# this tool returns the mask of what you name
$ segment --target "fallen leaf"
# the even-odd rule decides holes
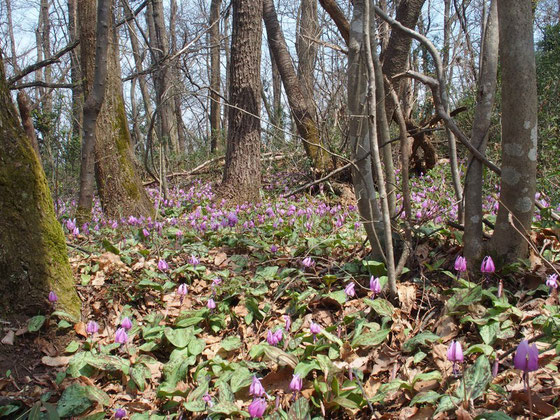
[[[44,356],[41,358],[41,362],[45,365],[52,367],[57,367],[66,366],[71,358],[71,356],[60,356],[56,357]]]
[[[14,345],[15,333],[13,330],[9,330],[8,332],[1,341],[2,344],[9,345]]]
[[[85,338],[87,338],[86,325],[84,322],[79,322],[75,324],[74,325],[74,329],[77,334],[84,337]]]

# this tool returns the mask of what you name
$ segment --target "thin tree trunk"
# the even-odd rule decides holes
[[[172,90],[174,105],[174,109],[177,129],[178,143],[182,153],[186,152],[187,141],[182,114],[182,106],[180,73],[181,73],[178,59],[176,59],[171,63],[172,67]],[[170,54],[172,55],[177,52],[177,22],[178,8],[176,0],[170,0],[170,29],[169,33],[170,41]]]
[[[333,162],[321,141],[317,124],[313,116],[314,112],[310,101],[306,99],[304,92],[300,84],[289,53],[286,44],[282,31],[279,24],[274,6],[273,0],[264,0],[263,18],[266,28],[270,48],[274,54],[275,60],[279,70],[298,133],[302,138],[304,142],[304,148],[313,166],[317,172],[322,173],[331,170],[333,166]]]
[[[512,7],[509,1],[498,0],[498,11],[500,46],[500,65],[502,80],[502,170],[500,188],[500,203],[494,233],[492,239],[492,247],[497,254],[506,261],[513,261],[517,258],[526,256],[528,247],[525,236],[530,232],[535,203],[537,150],[537,95],[533,32],[532,1],[526,0],[517,2],[516,7]]]
[[[302,0],[300,6],[299,19],[297,23],[296,43],[295,43],[298,60],[297,72],[299,83],[303,91],[307,98],[313,98],[315,79],[315,66],[317,58],[317,45],[314,40],[319,39],[320,31],[318,20],[317,5],[317,0]]]
[[[209,35],[210,51],[210,104],[210,127],[211,133],[210,152],[215,153],[218,148],[219,141],[221,137],[221,110],[220,112],[221,102],[220,93],[221,89],[220,48],[220,27],[219,23],[220,19],[221,0],[212,0],[210,8],[210,17],[209,21],[210,29]]]
[[[262,23],[263,0],[232,0],[233,16],[231,53],[230,86],[228,119],[229,117],[226,158],[223,179],[218,195],[234,203],[255,202],[260,200],[261,173],[260,149],[261,143],[260,135],[261,79],[260,73],[261,57]]]
[[[95,185],[95,157],[94,153],[96,144],[97,132],[96,122],[104,100],[108,70],[107,60],[111,6],[111,0],[98,0],[96,21],[97,25],[95,33],[88,31],[87,35],[84,30],[87,25],[89,30],[93,25],[83,20],[80,22],[81,30],[82,51],[86,51],[95,41],[94,70],[89,75],[93,81],[83,108],[84,115],[83,120],[84,131],[82,149],[82,160],[80,176],[80,188],[77,215],[80,222],[90,221]],[[93,18],[92,13],[96,1],[87,2],[82,0],[80,7],[81,19]],[[88,65],[83,60],[82,65]],[[82,52],[82,58],[86,55]],[[84,70],[85,75],[89,74]],[[94,42],[92,38],[97,38]]]
[[[13,27],[12,14],[11,0],[5,0],[6,4],[6,14],[8,30],[8,36],[10,40],[10,48],[11,54],[10,61],[15,73],[19,73],[19,67],[17,61],[17,56],[16,45]]]
[[[0,51],[0,101],[3,105],[0,111],[0,208],[0,283],[1,291],[0,297],[1,316],[46,313],[50,310],[47,298],[50,291],[54,291],[58,296],[57,309],[64,311],[79,320],[81,303],[75,289],[72,271],[70,266],[63,232],[60,224],[56,218],[51,195],[45,175],[30,142],[19,123],[6,82],[3,60]]]
[[[83,98],[80,63],[79,62],[79,46],[71,51],[70,52],[72,90],[72,137],[75,139],[81,139],[82,123],[82,118],[83,114],[82,110],[83,104]],[[69,42],[71,43],[75,42],[78,38],[77,4],[77,0],[67,0],[68,14],[68,22]]]
[[[483,41],[483,55],[481,59],[480,78],[477,91],[477,101],[471,137],[471,142],[483,155],[485,152],[495,96],[497,77],[499,33],[498,29],[497,0],[492,0],[488,17],[485,34]],[[464,254],[470,266],[474,267],[482,256],[483,252],[482,200],[483,172],[482,162],[470,155],[465,182],[465,228],[463,237],[464,249]]]

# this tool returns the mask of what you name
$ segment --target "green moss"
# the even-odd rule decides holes
[[[76,293],[72,272],[69,264],[64,235],[61,227],[55,216],[52,200],[44,172],[29,140],[21,128],[5,85],[3,69],[0,62],[0,100],[7,105],[0,116],[0,206],[0,285],[4,291],[1,298],[3,314],[24,313],[34,314],[47,311],[47,295],[50,290],[54,290],[59,297],[58,308],[79,318],[81,303]]]

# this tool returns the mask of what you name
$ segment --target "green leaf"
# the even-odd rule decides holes
[[[333,400],[333,402],[343,407],[350,409],[358,409],[359,405],[355,402],[351,400],[344,397],[338,397]]]
[[[325,295],[325,296],[330,298],[336,301],[340,304],[343,305],[347,300],[347,296],[344,291],[345,290],[338,290],[340,291],[331,292]]]
[[[405,352],[412,352],[416,347],[421,345],[424,346],[435,341],[440,339],[440,337],[432,332],[427,331],[418,334],[414,337],[408,340],[403,344],[402,349]]]
[[[196,338],[192,340],[189,342],[188,346],[189,355],[196,356],[202,353],[206,346],[206,345],[205,341],[201,339]]]
[[[452,313],[461,307],[465,307],[478,302],[482,299],[482,286],[478,285],[471,289],[458,289],[456,293],[448,300],[447,305],[448,311]]]
[[[373,275],[377,277],[387,274],[387,271],[383,262],[380,262],[371,260],[369,261],[362,261],[362,264],[365,266],[368,271],[370,275]]]
[[[305,398],[301,397],[294,402],[291,406],[288,412],[288,420],[310,420],[311,418],[310,412],[309,401]]]
[[[20,406],[13,404],[10,404],[0,407],[0,417],[6,417],[11,414],[14,413],[20,409]]]
[[[426,392],[422,392],[414,396],[411,401],[409,405],[409,406],[413,406],[417,404],[434,404],[438,401],[441,396],[440,394],[434,391],[428,391]]]
[[[241,389],[250,385],[251,384],[253,375],[251,373],[248,368],[244,367],[239,367],[234,371],[230,381],[231,387],[232,392],[235,393]]]
[[[79,415],[89,409],[92,404],[88,396],[87,388],[77,384],[73,384],[66,388],[57,404],[57,409],[58,415],[62,418],[70,417]]]
[[[419,381],[430,381],[434,380],[441,381],[442,377],[440,372],[438,371],[432,371],[430,372],[420,373],[414,376],[413,380],[412,381],[412,385],[413,385]]]
[[[111,400],[107,394],[102,390],[93,386],[85,386],[85,394],[91,401],[95,401],[100,404],[104,406],[107,406],[111,404]]]
[[[42,315],[38,315],[33,317],[28,321],[28,331],[31,332],[36,332],[40,330],[44,323],[46,319],[46,317]]]
[[[474,344],[465,350],[465,355],[477,353],[481,353],[485,355],[485,356],[489,356],[493,354],[495,352],[494,351],[493,347],[486,344]]]
[[[102,245],[104,249],[114,254],[119,255],[120,253],[120,251],[112,244],[106,239],[103,239],[102,241]]]
[[[241,348],[241,339],[237,336],[231,336],[226,338],[222,341],[221,346],[225,351],[230,351]]]
[[[174,347],[179,348],[183,348],[187,346],[194,337],[194,330],[191,328],[185,328],[175,329],[168,327],[164,329],[164,334],[167,339]]]
[[[476,361],[474,365],[471,366],[465,371],[464,376],[456,392],[457,397],[462,399],[464,394],[463,388],[466,383],[467,394],[467,398],[475,400],[477,398],[483,395],[492,379],[490,364],[486,356],[481,355]]]
[[[294,374],[299,374],[301,378],[305,378],[312,370],[319,370],[320,366],[316,360],[306,360],[297,364],[297,365],[294,370]]]
[[[487,413],[481,414],[475,417],[474,420],[513,420],[512,418],[504,413],[500,412],[489,412]]]
[[[130,374],[132,379],[140,391],[144,391],[146,384],[146,378],[151,377],[151,373],[147,366],[141,363],[139,363],[132,366],[130,370]]]
[[[183,404],[183,406],[187,411],[194,412],[199,412],[206,411],[207,407],[207,405],[203,400],[199,399],[200,400],[189,401]]]
[[[196,356],[189,356],[188,349],[185,348],[181,349],[176,349],[172,351],[169,361],[164,365],[163,374],[164,381],[160,385],[156,394],[160,397],[181,396],[186,396],[186,392],[176,390],[176,386],[179,381],[185,379],[188,368],[196,363]]]
[[[492,345],[495,340],[500,327],[499,323],[494,321],[495,322],[490,322],[480,328],[480,333],[481,337],[485,344],[490,345]]]
[[[64,351],[66,352],[64,353],[74,353],[79,349],[80,345],[77,341],[71,341],[66,347]]]
[[[439,413],[448,411],[454,409],[460,404],[461,400],[461,399],[455,396],[443,395],[440,400],[437,408],[433,415],[434,417]]]
[[[382,298],[378,298],[373,300],[365,298],[363,302],[370,306],[378,315],[383,316],[392,317],[395,309],[393,305],[388,301]]]
[[[31,409],[27,420],[40,420],[41,403],[39,402],[38,402],[34,404]]]
[[[341,348],[343,345],[343,343],[341,339],[334,335],[330,333],[324,328],[323,327],[320,333],[321,334],[330,341],[335,343],[339,345]]]
[[[384,342],[387,338],[390,332],[390,328],[377,331],[372,331],[356,336],[352,342],[352,347],[371,347],[376,346]]]
[[[63,311],[57,310],[58,311],[54,311],[51,315],[53,317],[57,317],[61,319],[65,320],[71,323],[75,323],[79,322],[79,319],[75,316]]]

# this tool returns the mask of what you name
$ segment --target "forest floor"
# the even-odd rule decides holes
[[[104,220],[98,206],[88,227],[75,227],[69,217],[73,212],[73,202],[60,203],[58,210],[70,245],[70,257],[83,307],[82,321],[72,322],[59,312],[1,325],[0,366],[0,417],[30,419],[78,418],[91,420],[114,417],[121,407],[131,419],[228,418],[259,417],[254,401],[267,407],[263,417],[271,419],[417,419],[432,418],[487,419],[530,418],[558,418],[560,387],[560,309],[557,289],[547,287],[545,281],[560,268],[558,230],[539,219],[532,239],[540,253],[527,260],[486,275],[477,270],[459,273],[453,269],[456,257],[461,255],[461,233],[445,224],[456,212],[442,175],[436,173],[413,181],[415,240],[412,255],[398,282],[399,307],[388,299],[384,263],[372,260],[351,194],[332,195],[328,191],[285,197],[298,178],[287,174],[268,179],[262,204],[229,209],[213,201],[212,185],[197,181],[174,187],[165,200],[156,190],[149,190],[159,210],[156,220],[128,217],[118,220]],[[539,367],[528,374],[530,393],[525,389],[522,372],[514,367],[513,354],[522,339],[532,340],[539,350]],[[465,359],[454,366],[446,354],[453,339],[461,343]],[[114,341],[125,316],[132,320],[124,345]],[[495,197],[489,195],[484,203],[490,219],[495,208]],[[380,279],[381,293],[370,291],[370,280]],[[254,378],[259,379],[266,393],[261,397]],[[302,382],[300,387],[292,381],[296,373]],[[91,328],[93,320],[100,326],[95,334]]]

